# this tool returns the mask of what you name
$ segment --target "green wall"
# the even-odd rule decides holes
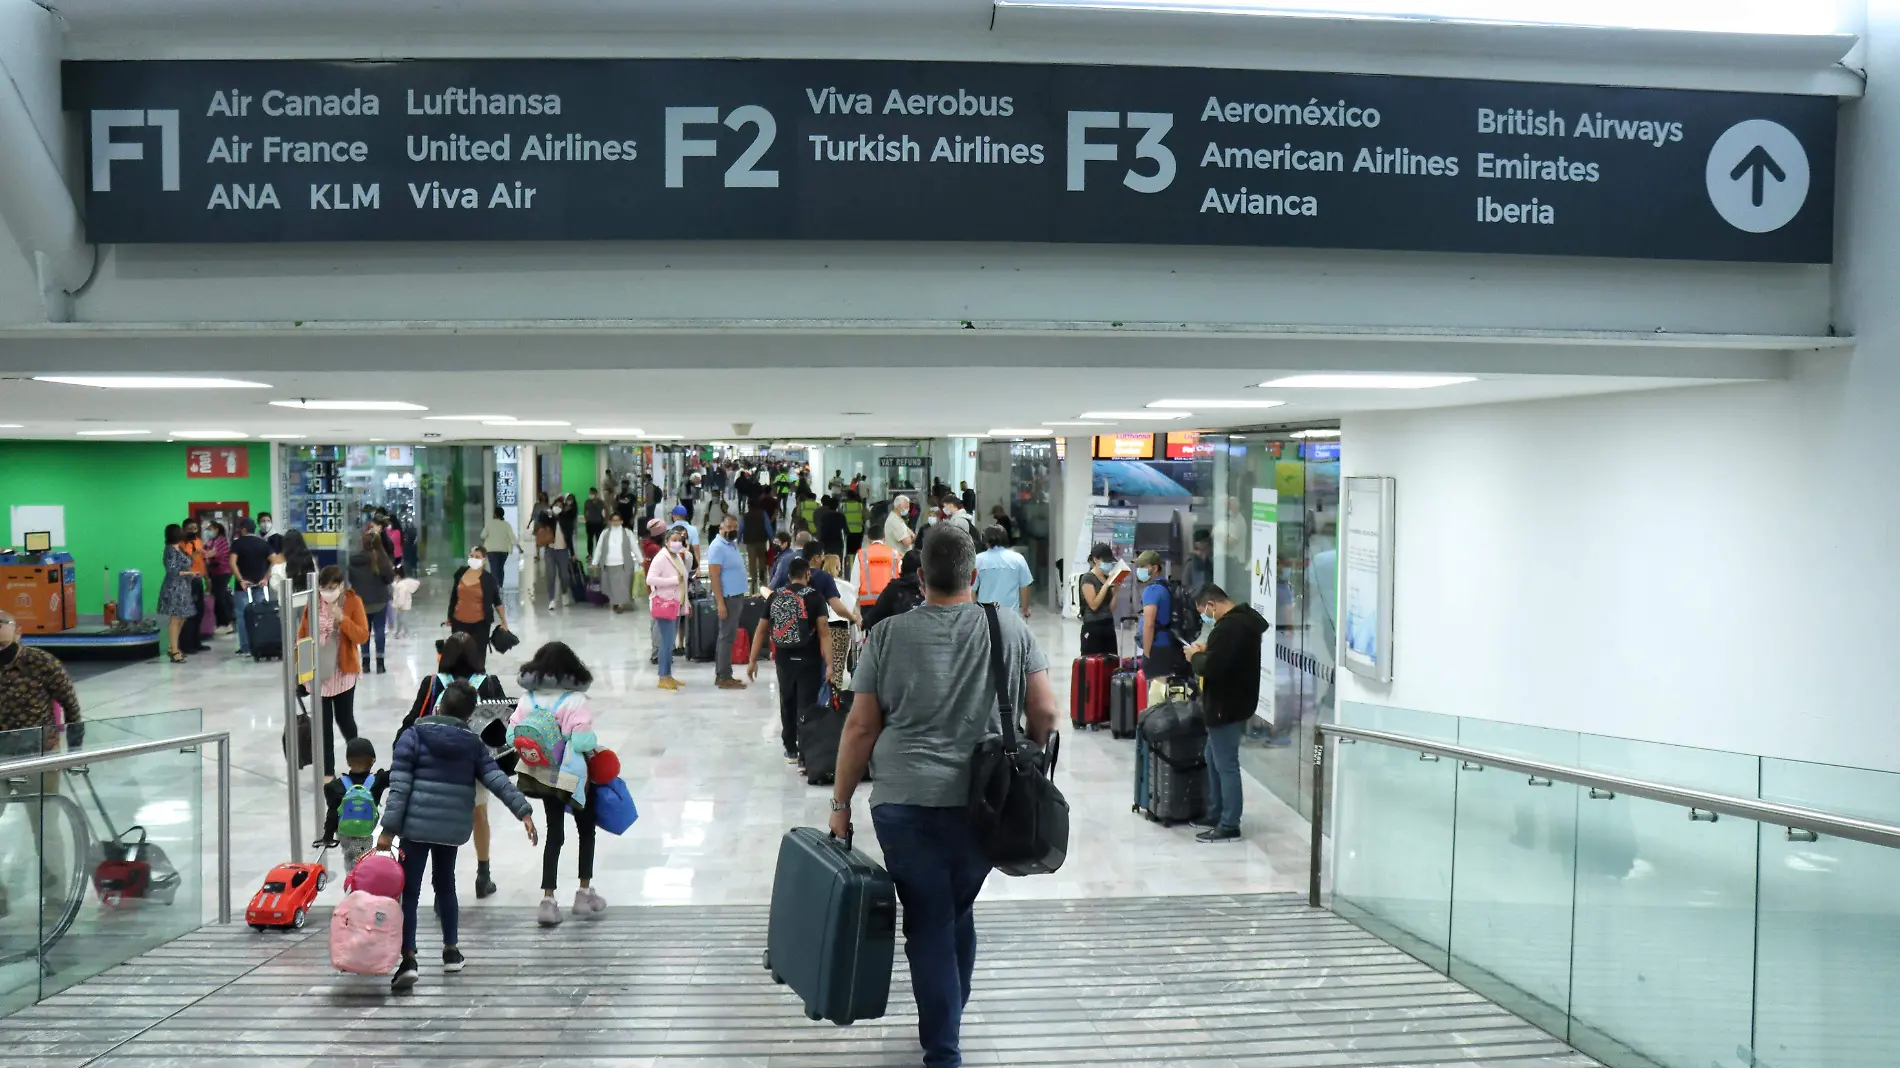
[[[592,444],[562,444],[561,449],[561,493],[573,493],[578,500],[585,501],[588,488],[597,486],[600,476],[597,461],[597,446]]]
[[[105,568],[111,568],[114,597],[118,571],[131,567],[143,571],[145,615],[153,614],[162,578],[163,527],[182,520],[191,501],[248,501],[252,515],[270,507],[269,446],[251,444],[247,478],[187,478],[185,443],[161,443],[16,441],[0,443],[0,505],[64,505],[67,546],[75,558],[78,611],[83,617],[100,614],[105,594]],[[10,517],[10,511],[0,511],[0,521]],[[0,528],[0,539],[11,532]]]

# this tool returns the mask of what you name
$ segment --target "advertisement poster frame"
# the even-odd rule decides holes
[[[1344,479],[1342,538],[1342,627],[1341,662],[1355,674],[1385,684],[1393,680],[1394,538],[1396,480],[1386,476],[1355,476]]]

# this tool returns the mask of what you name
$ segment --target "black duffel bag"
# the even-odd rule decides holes
[[[997,697],[1001,737],[986,737],[974,750],[971,769],[970,813],[977,840],[993,867],[1007,875],[1016,876],[1051,873],[1059,869],[1066,858],[1069,836],[1069,805],[1052,780],[1060,742],[1053,736],[1046,751],[1017,734],[1015,709],[1006,677],[1000,624],[996,606],[985,604],[990,640],[991,673]]]

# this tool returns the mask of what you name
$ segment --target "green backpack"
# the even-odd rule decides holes
[[[340,776],[345,791],[338,805],[338,834],[343,837],[366,838],[373,834],[377,825],[378,813],[373,791],[376,775],[372,771],[361,783],[353,783],[348,775]]]

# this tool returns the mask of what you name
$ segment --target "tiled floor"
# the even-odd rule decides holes
[[[470,916],[462,932],[469,970],[444,976],[432,962],[435,940],[425,935],[423,981],[410,995],[391,996],[385,978],[336,974],[330,967],[322,933],[254,935],[242,928],[205,928],[0,1022],[8,1068],[179,1068],[215,1064],[365,1068],[401,1064],[586,1068],[846,1068],[916,1064],[915,1014],[900,954],[887,1015],[844,1028],[807,1021],[795,995],[771,982],[759,964],[767,917],[759,905],[614,910],[598,923],[571,922],[547,932],[491,909]],[[965,1064],[1206,1068],[1401,1068],[1592,1068],[1592,1061],[1351,925],[1292,896],[1263,895],[980,903],[978,964],[963,1034]]]
[[[510,657],[493,657],[507,676],[541,642],[557,638],[571,644],[597,674],[592,695],[601,736],[620,756],[642,818],[624,838],[601,836],[596,886],[612,905],[756,904],[767,900],[776,841],[788,826],[824,824],[829,788],[807,786],[776,752],[776,700],[765,664],[758,684],[743,693],[716,690],[710,664],[679,663],[675,672],[688,686],[678,694],[656,690],[645,614],[613,615],[603,608],[569,607],[555,612],[511,606],[510,616],[525,644]],[[1190,829],[1154,826],[1130,811],[1133,744],[1098,732],[1066,737],[1058,779],[1073,807],[1072,853],[1060,874],[1027,880],[993,876],[986,899],[1257,893],[1303,889],[1307,870],[1306,824],[1249,779],[1244,843],[1208,846],[1194,843]],[[235,657],[230,637],[218,638],[219,654],[194,656],[187,665],[151,664],[110,672],[80,684],[86,715],[94,719],[202,707],[205,728],[234,733],[234,891],[239,910],[265,871],[288,856],[280,666]],[[433,640],[446,633],[432,604],[411,615],[412,636],[390,639],[387,675],[363,677],[356,701],[358,724],[384,756],[424,672],[433,669]],[[526,909],[538,898],[539,854],[497,804],[490,807],[496,818],[493,871],[503,891],[482,906]],[[1078,643],[1074,624],[1043,615],[1031,622],[1055,663],[1058,697],[1067,708],[1067,664]],[[126,807],[142,817],[162,801],[167,782],[145,782]],[[211,834],[201,843],[177,842],[205,856],[205,915],[213,911]],[[472,884],[474,855],[462,850],[461,885]],[[572,888],[572,845],[563,861],[563,886]],[[214,780],[207,760],[204,804],[210,807]],[[859,840],[875,852],[875,838],[867,832]]]

